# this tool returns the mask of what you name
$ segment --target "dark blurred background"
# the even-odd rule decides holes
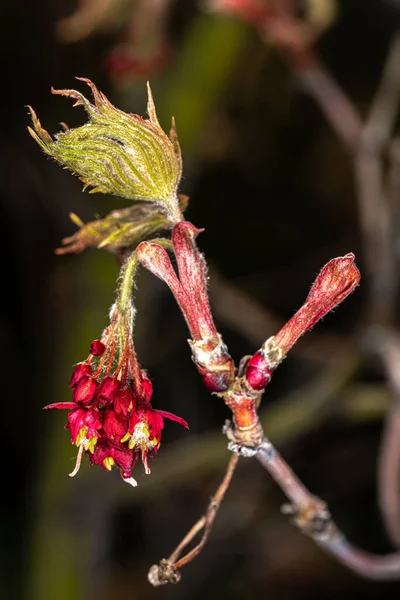
[[[375,553],[392,551],[378,508],[376,482],[377,458],[389,389],[378,361],[364,358],[357,341],[363,326],[370,285],[353,174],[352,157],[280,52],[249,22],[212,11],[202,0],[94,0],[90,1],[4,0],[1,5],[2,20],[1,167],[0,189],[3,252],[0,332],[3,371],[2,420],[2,487],[1,597],[8,600],[113,600],[169,598],[279,599],[394,598],[400,594],[400,583],[367,583],[325,555],[279,512],[284,497],[256,462],[242,460],[216,521],[209,543],[198,559],[184,569],[180,585],[154,589],[147,582],[148,567],[169,554],[206,507],[223,474],[229,456],[220,430],[229,410],[204,390],[190,359],[184,323],[166,287],[147,273],[141,274],[136,338],[141,365],[149,371],[155,387],[154,406],[179,414],[190,422],[189,433],[168,422],[159,455],[152,463],[152,475],[146,478],[136,466],[137,490],[124,485],[117,475],[84,465],[76,479],[68,479],[76,454],[63,427],[65,415],[41,411],[44,404],[69,399],[68,381],[73,364],[87,357],[90,342],[102,332],[113,297],[118,269],[113,255],[89,249],[84,255],[54,257],[54,248],[75,229],[67,216],[71,210],[87,221],[123,205],[119,198],[82,194],[80,182],[45,157],[27,133],[27,104],[33,105],[45,128],[56,133],[62,120],[73,126],[84,122],[84,113],[67,99],[52,96],[49,87],[86,89],[74,76],[89,77],[121,109],[145,115],[145,81],[150,78],[160,119],[166,129],[174,113],[186,165],[180,191],[191,195],[186,217],[205,230],[197,240],[210,265],[210,291],[218,326],[235,359],[255,351],[301,304],[317,271],[331,258],[353,251],[364,278],[354,294],[301,342],[277,372],[261,407],[267,434],[310,489],[329,503],[334,517],[352,541]],[[316,53],[364,117],[375,94],[391,39],[400,27],[400,2],[386,0],[344,0],[336,2],[330,23],[314,43]],[[300,15],[308,3],[299,2]]]

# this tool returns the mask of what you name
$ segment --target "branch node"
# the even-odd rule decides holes
[[[240,444],[236,442],[230,441],[227,446],[228,450],[242,457],[249,458],[250,458],[254,457],[257,453],[258,452],[257,448],[245,446]]]
[[[292,522],[305,534],[317,541],[326,541],[332,538],[332,536],[337,530],[332,520],[331,515],[325,503],[321,500],[317,498],[313,498],[311,505],[303,508],[289,503],[285,504],[280,508],[283,514],[292,516]]]
[[[264,437],[261,443],[257,441],[259,436],[250,438],[246,435],[244,439],[243,432],[239,429],[234,427],[230,420],[226,420],[222,430],[223,434],[229,439],[227,449],[233,453],[246,458],[252,458],[257,455],[260,450],[263,450],[265,458],[269,461],[273,459],[276,455],[276,451],[272,444]]]
[[[148,580],[150,584],[156,587],[170,583],[175,584],[179,583],[181,578],[181,574],[167,559],[162,559],[159,564],[154,564],[150,569],[148,575]]]

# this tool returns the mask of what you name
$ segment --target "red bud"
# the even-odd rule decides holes
[[[117,417],[121,419],[125,419],[129,417],[129,416],[135,408],[136,402],[133,392],[127,389],[123,389],[116,392],[113,405]]]
[[[109,404],[112,402],[116,392],[120,387],[120,382],[115,378],[110,376],[106,376],[99,385],[97,389],[96,396],[99,400],[105,402],[103,403]]]
[[[100,356],[104,354],[105,349],[105,345],[99,340],[94,340],[91,345],[90,352],[93,356]]]
[[[93,377],[85,376],[80,379],[72,396],[74,402],[82,404],[86,406],[90,404],[94,398],[97,387],[97,381]]]
[[[251,357],[246,366],[245,373],[245,377],[249,385],[255,390],[259,391],[263,390],[270,381],[272,376],[272,371],[267,367],[267,363],[264,357],[261,352],[258,352]]]
[[[71,389],[75,388],[78,383],[84,376],[88,376],[92,374],[92,367],[90,364],[84,363],[79,363],[74,369],[69,386]]]

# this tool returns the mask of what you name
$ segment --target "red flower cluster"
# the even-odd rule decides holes
[[[135,378],[121,376],[123,370],[118,366],[113,375],[109,375],[110,368],[104,368],[101,360],[94,374],[92,363],[93,359],[104,354],[107,346],[99,340],[95,340],[91,347],[91,353],[86,361],[78,364],[73,371],[70,386],[73,391],[72,402],[61,402],[48,405],[46,409],[69,409],[67,428],[71,436],[71,443],[77,445],[79,449],[75,470],[69,475],[74,476],[79,469],[83,453],[87,453],[92,464],[100,465],[110,471],[114,463],[119,468],[122,478],[133,486],[138,485],[130,475],[140,453],[146,474],[150,473],[146,456],[153,457],[159,448],[165,418],[176,421],[188,429],[187,421],[171,413],[153,409],[150,403],[152,395],[152,385],[146,374],[138,368]]]

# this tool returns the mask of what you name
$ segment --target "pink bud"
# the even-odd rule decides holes
[[[94,398],[97,386],[97,381],[93,377],[85,376],[80,379],[72,396],[74,402],[82,404],[86,406],[90,404],[93,399]]]
[[[105,349],[105,345],[99,340],[94,340],[91,345],[90,352],[93,356],[100,356],[104,354]]]
[[[97,388],[96,397],[99,400],[109,405],[112,402],[116,392],[120,387],[120,382],[115,378],[110,376],[106,376],[101,382]]]
[[[84,376],[88,376],[92,374],[92,367],[90,364],[84,363],[78,363],[74,369],[69,386],[71,389],[75,388],[78,383]]]
[[[248,383],[254,390],[259,391],[263,390],[270,381],[272,376],[272,371],[267,368],[267,363],[264,357],[261,352],[257,352],[251,357],[246,366],[245,373],[245,377]]]

